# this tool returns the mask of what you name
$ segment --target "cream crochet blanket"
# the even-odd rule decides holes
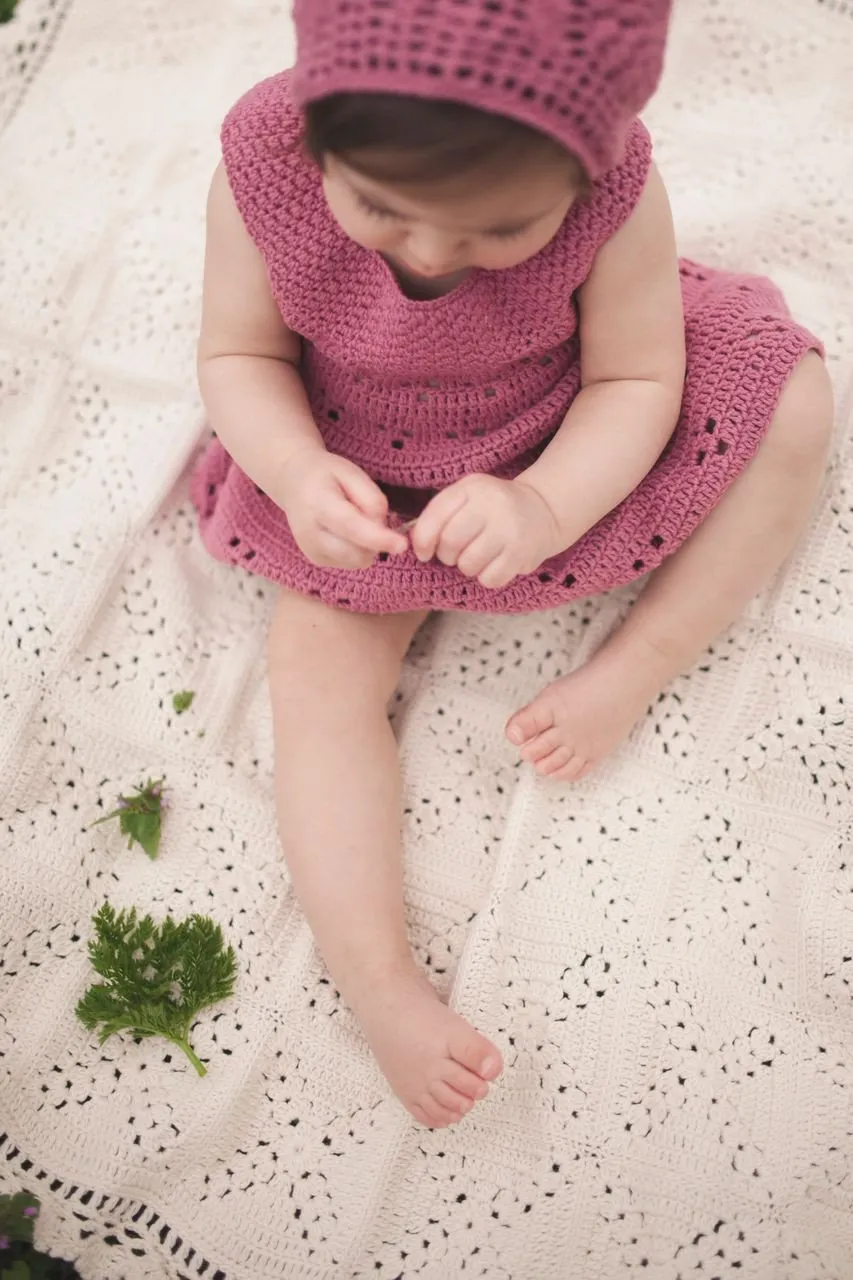
[[[201,422],[193,375],[206,183],[216,159],[218,119],[240,91],[292,55],[285,4],[258,0],[25,0],[17,23],[0,31],[0,281],[0,664],[0,1154],[0,1187],[28,1186],[43,1198],[37,1238],[93,1280],[379,1277],[512,1280],[848,1280],[853,1273],[853,756],[853,451],[848,441],[853,295],[853,12],[846,0],[680,0],[664,90],[649,114],[685,254],[775,275],[804,322],[825,336],[839,400],[839,444],[827,491],[807,541],[783,578],[701,664],[663,696],[628,746],[588,784],[560,790],[517,768],[499,733],[508,710],[590,651],[627,605],[627,594],[531,619],[447,618],[432,623],[408,660],[396,714],[405,765],[407,886],[413,941],[436,981],[506,1051],[507,1073],[487,1104],[453,1133],[419,1131],[389,1094],[319,962],[288,887],[275,836],[263,651],[272,591],[204,555],[187,499],[186,474]],[[160,1043],[113,1039],[101,1050],[72,1013],[89,975],[85,946],[91,912],[104,897],[158,913],[201,911],[218,919],[239,953],[238,996],[202,1018],[193,1037],[210,1070],[204,1081]],[[119,791],[163,770],[172,794],[157,864],[90,822]],[[170,694],[196,689],[194,708],[177,719]]]

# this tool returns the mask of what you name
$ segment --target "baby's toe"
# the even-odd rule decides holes
[[[557,768],[555,772],[548,774],[553,780],[572,782],[578,781],[590,771],[592,764],[585,756],[575,755],[565,764]]]
[[[419,1102],[410,1104],[406,1107],[418,1122],[428,1128],[439,1129],[459,1121],[461,1117],[436,1101],[429,1092],[422,1096]]]
[[[574,758],[573,750],[569,747],[560,745],[555,749],[539,758],[536,764],[537,772],[546,777],[553,777],[560,771],[570,766]]]
[[[443,1065],[442,1076],[443,1080],[457,1092],[469,1098],[475,1102],[484,1099],[489,1094],[489,1085],[478,1075],[464,1067],[459,1062],[448,1061]]]
[[[458,1123],[462,1118],[460,1113],[443,1106],[431,1097],[425,1108],[431,1116],[430,1127],[436,1129],[442,1129]]]
[[[443,1080],[437,1080],[431,1087],[430,1092],[433,1099],[438,1105],[453,1113],[457,1119],[462,1118],[472,1109],[475,1104],[472,1098],[464,1096],[450,1086]]]
[[[424,1106],[418,1103],[404,1103],[406,1108],[418,1123],[428,1128],[432,1127],[432,1122],[430,1114]]]
[[[495,1046],[461,1019],[452,1029],[448,1038],[448,1048],[450,1057],[485,1080],[491,1080],[497,1077],[502,1069],[501,1055]]]
[[[506,726],[506,733],[510,742],[517,746],[521,746],[537,736],[553,728],[555,722],[552,709],[538,699],[511,717]]]
[[[522,759],[528,763],[536,765],[558,749],[561,745],[559,730],[555,727],[536,736],[525,743],[520,752]]]

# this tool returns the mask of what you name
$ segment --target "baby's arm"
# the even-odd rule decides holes
[[[208,202],[202,324],[198,352],[198,373],[202,395],[214,430],[237,464],[276,501],[279,480],[295,452],[304,448],[323,449],[323,442],[312,415],[300,374],[301,339],[285,325],[269,287],[264,262],[247,232],[233,198],[223,166],[214,175]]]
[[[245,473],[287,513],[293,533],[303,552],[316,563],[352,569],[369,565],[380,550],[398,554],[406,549],[406,539],[386,527],[387,500],[370,478],[353,463],[327,452],[313,417],[300,372],[301,338],[286,326],[271,292],[263,259],[247,232],[232,195],[224,169],[220,165],[211,184],[208,209],[202,324],[198,353],[199,384],[212,426],[221,442]]]
[[[590,275],[579,292],[582,387],[557,434],[536,462],[518,480],[534,489],[548,506],[558,530],[561,551],[575,542],[635,489],[657,460],[676,426],[682,396],[685,367],[684,323],[674,235],[668,199],[660,176],[653,166],[640,201],[624,226],[599,250]]]

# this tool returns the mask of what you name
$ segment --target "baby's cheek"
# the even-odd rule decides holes
[[[562,225],[565,215],[558,210],[548,222],[538,225],[528,234],[502,242],[498,240],[482,240],[479,247],[479,264],[483,269],[496,270],[505,270],[517,266],[535,256],[545,248],[555,236]]]
[[[377,228],[373,222],[365,223],[359,218],[345,220],[339,219],[339,223],[347,236],[363,248],[380,252],[389,252],[395,245],[398,237],[392,232],[382,227]]]
[[[328,207],[338,225],[346,236],[364,248],[381,250],[385,248],[384,241],[388,230],[377,224],[376,220],[365,217],[352,200],[341,193],[335,184],[327,182],[324,187]]]
[[[506,270],[521,264],[539,252],[548,241],[541,236],[534,237],[525,237],[503,242],[498,241],[482,242],[478,254],[478,264],[481,268],[489,270]]]

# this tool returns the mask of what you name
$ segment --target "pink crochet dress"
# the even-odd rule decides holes
[[[229,113],[222,134],[224,161],[236,203],[267,267],[271,287],[286,323],[304,339],[303,376],[317,423],[329,449],[356,462],[387,491],[394,514],[406,520],[419,512],[434,492],[473,471],[512,478],[530,464],[559,427],[580,385],[576,292],[589,274],[598,248],[626,221],[641,195],[650,163],[650,138],[639,120],[630,129],[622,161],[595,184],[591,197],[573,207],[554,239],[535,258],[504,272],[475,271],[450,294],[432,301],[408,300],[382,258],[347,239],[326,207],[319,173],[300,148],[301,122],[287,72],[256,86]],[[489,590],[437,561],[422,566],[413,555],[382,557],[366,570],[338,570],[313,566],[295,545],[285,515],[239,468],[215,438],[192,478],[205,546],[215,556],[336,607],[367,612],[450,609],[504,613],[545,609],[628,583],[655,568],[689,537],[756,453],[787,379],[803,354],[821,344],[791,319],[779,291],[766,279],[714,271],[686,261],[681,264],[688,366],[680,422],[662,458],[634,492],[575,545],[500,590]]]

